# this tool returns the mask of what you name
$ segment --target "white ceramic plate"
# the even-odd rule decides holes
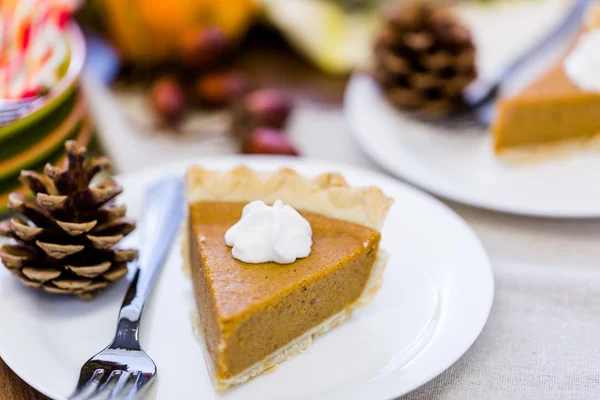
[[[230,157],[198,161],[209,167],[228,168],[243,163],[257,169],[269,170],[288,165],[308,176],[327,171],[341,171],[353,185],[377,185],[396,200],[385,226],[382,245],[391,253],[384,284],[373,305],[358,312],[343,325],[317,339],[308,351],[283,364],[273,373],[259,377],[220,396],[214,393],[204,362],[201,346],[193,334],[189,315],[194,308],[191,285],[181,271],[181,258],[178,244],[173,247],[144,315],[141,336],[142,344],[158,365],[158,378],[147,396],[163,400],[178,399],[390,399],[408,392],[430,380],[450,366],[469,348],[484,326],[492,304],[494,288],[492,272],[488,258],[480,242],[468,225],[443,204],[423,193],[382,175],[347,166],[296,159]],[[52,296],[25,288],[4,269],[0,267],[0,356],[23,380],[51,398],[65,398],[73,388],[81,365],[93,354],[107,344],[114,333],[116,316],[127,283],[123,281],[91,302]],[[184,164],[118,178],[126,189],[122,198],[133,216],[139,215],[145,186],[165,174],[183,174]]]
[[[415,119],[394,109],[381,94],[375,82],[366,74],[356,74],[351,79],[345,95],[345,113],[355,138],[364,151],[376,162],[390,172],[440,196],[465,204],[497,211],[532,216],[567,218],[600,218],[600,155],[597,150],[583,151],[575,150],[571,153],[545,157],[531,162],[502,160],[494,156],[489,133],[482,128],[473,126],[460,129],[450,129],[442,125]]]

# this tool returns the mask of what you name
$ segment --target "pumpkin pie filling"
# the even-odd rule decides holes
[[[206,352],[207,366],[218,392],[250,379],[306,349],[315,337],[342,323],[357,308],[368,304],[379,288],[387,259],[379,248],[381,226],[393,201],[376,188],[350,188],[339,174],[324,174],[311,179],[300,176],[294,170],[284,169],[266,175],[241,166],[231,171],[212,171],[193,166],[186,175],[186,193],[188,201],[188,218],[183,250],[185,266],[192,280],[198,313],[198,326]],[[241,219],[243,207],[256,199],[272,204],[279,200],[293,207],[310,225],[312,232],[312,245],[309,255],[286,264],[271,262],[246,263],[234,257],[224,234]]]
[[[275,263],[248,264],[233,258],[224,238],[225,231],[240,218],[244,203],[226,202],[198,202],[190,205],[189,216],[190,237],[194,238],[192,248],[193,279],[202,330],[214,367],[217,379],[227,379],[237,375],[319,324],[343,310],[358,299],[363,292],[370,276],[377,252],[380,233],[370,228],[308,212],[300,212],[310,223],[313,230],[313,246],[311,255],[286,266]],[[224,343],[224,350],[219,352],[219,343]],[[207,287],[210,281],[212,290]]]
[[[566,75],[561,64],[556,66],[514,98],[504,100],[500,102],[497,121],[493,128],[496,152],[513,147],[554,143],[568,139],[580,138],[584,139],[593,137],[600,133],[600,94],[588,92],[584,92],[573,84]]]

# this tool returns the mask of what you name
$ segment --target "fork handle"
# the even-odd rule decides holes
[[[147,192],[140,230],[140,240],[139,244],[140,254],[136,267],[135,275],[127,291],[119,315],[117,332],[111,347],[116,348],[139,348],[139,324],[144,305],[151,290],[158,272],[179,229],[180,223],[183,217],[183,184],[180,178],[171,177],[164,179],[150,187]]]
[[[571,8],[567,12],[565,16],[560,22],[549,34],[510,64],[503,72],[499,80],[502,83],[511,78],[513,74],[529,61],[565,38],[566,35],[570,34],[573,36],[575,28],[580,27],[582,19],[592,0],[576,0]]]
[[[592,0],[575,0],[574,3],[557,26],[551,31],[540,41],[536,43],[507,66],[493,82],[480,79],[477,80],[467,87],[464,93],[468,103],[475,111],[479,119],[487,125],[491,124],[494,118],[495,112],[495,100],[501,92],[506,82],[510,82],[518,71],[529,62],[557,44],[566,37],[574,36],[576,28],[580,26],[582,18]]]

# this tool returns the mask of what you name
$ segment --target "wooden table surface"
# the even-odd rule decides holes
[[[296,100],[321,103],[326,104],[330,107],[340,107],[342,101],[344,88],[348,77],[331,77],[320,72],[291,50],[277,33],[265,28],[258,27],[252,30],[236,55],[234,67],[238,67],[250,75],[258,87],[264,87],[285,88],[287,93],[293,96]],[[48,398],[42,395],[24,382],[8,368],[6,364],[0,359],[0,400],[47,400]]]
[[[40,394],[25,383],[8,368],[4,362],[0,359],[0,399],[5,400],[45,400],[49,398]]]

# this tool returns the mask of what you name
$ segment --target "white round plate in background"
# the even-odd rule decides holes
[[[383,96],[375,82],[367,74],[355,74],[351,79],[345,94],[344,110],[353,135],[363,150],[376,162],[391,173],[442,197],[469,205],[501,212],[542,217],[573,218],[600,218],[600,155],[597,150],[583,151],[545,157],[531,162],[502,160],[494,155],[490,135],[484,128],[472,126],[461,129],[451,129],[440,124],[416,119],[393,108]]]
[[[201,346],[193,334],[190,314],[195,308],[191,284],[182,272],[179,239],[172,249],[143,316],[141,335],[142,345],[158,365],[158,378],[147,394],[147,398],[164,400],[175,399],[361,399],[386,400],[406,393],[434,378],[457,360],[470,347],[484,326],[491,308],[494,290],[492,270],[484,248],[467,224],[438,200],[383,175],[348,166],[291,158],[264,158],[231,157],[196,160],[200,164],[213,168],[230,168],[243,163],[260,170],[271,170],[285,165],[310,176],[327,171],[340,171],[352,185],[376,185],[396,200],[382,233],[382,244],[391,254],[382,288],[372,305],[357,312],[341,326],[318,338],[309,350],[282,364],[272,373],[258,377],[221,395],[214,393],[205,365]],[[0,268],[0,314],[2,318],[0,333],[0,356],[25,381],[49,397],[62,399],[69,395],[76,382],[81,365],[110,341],[114,333],[117,314],[127,284],[124,280],[89,302],[42,293],[25,287],[4,268]],[[144,192],[148,184],[168,174],[182,175],[186,164],[118,177],[125,190],[120,200],[127,205],[133,218],[140,215]]]

